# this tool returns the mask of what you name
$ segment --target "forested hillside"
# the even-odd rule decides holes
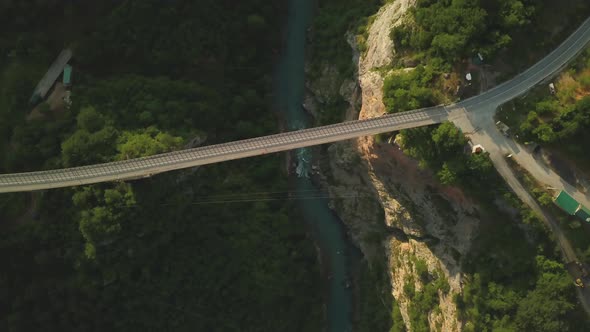
[[[462,258],[462,268],[468,274],[463,292],[455,298],[460,318],[465,324],[465,331],[582,331],[587,321],[581,310],[577,308],[573,284],[549,235],[536,216],[509,191],[485,154],[466,156],[464,151],[467,141],[463,134],[449,122],[441,125],[405,130],[400,133],[404,152],[420,161],[422,167],[432,169],[441,183],[460,187],[471,197],[477,200],[481,210],[482,227],[467,257]],[[566,31],[575,27],[574,21],[579,23],[590,8],[584,1],[570,1],[563,9],[547,1],[517,1],[513,0],[481,1],[440,1],[420,0],[409,12],[403,24],[390,30],[397,54],[394,67],[413,67],[407,70],[395,70],[384,78],[383,101],[389,112],[399,112],[459,100],[455,88],[462,83],[460,79],[453,81],[455,72],[460,77],[474,68],[479,52],[495,69],[504,71],[498,77],[507,78],[525,64],[530,65],[560,40],[553,35],[567,36]],[[511,216],[502,211],[495,202],[500,202],[519,211],[518,215]],[[543,129],[525,125],[528,135],[537,134]],[[561,13],[550,20],[545,20],[553,11]]]
[[[271,192],[283,193],[289,190],[279,154],[174,173],[128,183],[111,183],[33,193],[0,195],[0,254],[4,263],[0,277],[0,331],[319,331],[324,321],[317,255],[300,218],[287,200],[265,200]],[[286,12],[285,1],[183,1],[129,0],[94,3],[53,1],[22,2],[0,1],[0,25],[6,32],[0,39],[0,169],[5,172],[47,169],[130,158],[182,148],[191,142],[206,140],[207,144],[276,132],[276,120],[272,111],[273,71],[281,49],[281,32]],[[40,116],[30,117],[32,106],[27,103],[34,87],[56,55],[65,46],[73,48],[74,83],[70,110],[43,108]]]

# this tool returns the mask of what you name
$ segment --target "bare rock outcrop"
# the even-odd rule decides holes
[[[457,188],[442,186],[429,171],[420,169],[416,161],[403,154],[397,145],[386,143],[377,143],[373,137],[363,137],[358,139],[334,143],[328,149],[328,155],[321,162],[321,179],[334,198],[331,205],[347,226],[351,237],[367,257],[379,257],[381,252],[386,252],[389,265],[392,294],[400,306],[402,316],[409,330],[411,326],[410,312],[413,304],[412,299],[404,290],[404,286],[410,281],[417,292],[428,286],[428,281],[420,278],[417,263],[425,264],[433,280],[444,280],[445,288],[438,290],[438,305],[428,311],[427,316],[431,331],[459,331],[463,329],[453,297],[462,290],[462,274],[459,264],[460,258],[468,253],[471,243],[476,235],[479,221],[477,210],[472,202]],[[342,79],[334,66],[323,64],[319,78],[307,83],[307,89],[312,99],[306,98],[305,107],[321,111],[321,105],[333,101],[341,95],[349,104],[345,120],[362,119],[379,116],[386,112],[383,97],[384,76],[392,73],[387,69],[395,59],[394,46],[390,36],[391,28],[401,23],[408,9],[415,4],[416,0],[398,0],[385,4],[377,13],[368,31],[365,52],[361,54],[356,46],[356,38],[350,31],[345,37],[354,50],[352,59],[357,65],[356,81]],[[383,243],[382,233],[389,234]]]
[[[456,314],[457,309],[452,295],[461,291],[461,272],[458,259],[468,251],[471,240],[475,234],[476,219],[470,216],[473,212],[473,208],[460,192],[454,191],[450,188],[445,192],[429,173],[419,169],[417,163],[404,155],[395,145],[375,143],[373,136],[358,139],[358,149],[367,166],[369,176],[385,212],[386,225],[401,228],[411,239],[405,243],[391,236],[386,244],[388,257],[391,269],[391,282],[393,295],[398,301],[406,325],[411,328],[409,309],[411,300],[404,291],[404,285],[410,280],[416,281],[414,287],[419,291],[421,287],[414,262],[418,259],[425,261],[430,272],[440,271],[441,277],[447,279],[449,286],[449,293],[439,292],[439,310],[429,312],[429,325],[432,330],[453,331],[460,331],[463,327]],[[391,28],[400,23],[405,11],[416,2],[412,0],[399,0],[382,7],[369,30],[367,42],[368,50],[360,59],[358,67],[358,79],[362,94],[362,104],[359,119],[379,116],[387,111],[383,102],[383,71],[378,69],[391,64],[394,55],[393,44],[389,35]],[[436,244],[429,244],[419,239],[425,237],[436,239]]]
[[[404,155],[396,145],[381,143],[376,143],[373,137],[365,137],[334,144],[329,148],[328,174],[325,179],[335,197],[340,192],[356,192],[355,197],[334,201],[334,208],[348,227],[352,238],[360,247],[364,254],[370,256],[374,250],[385,250],[388,258],[393,296],[399,304],[406,325],[411,329],[410,310],[413,300],[404,293],[404,286],[410,279],[415,282],[414,288],[419,292],[423,286],[417,273],[416,264],[417,260],[426,262],[429,273],[445,278],[448,283],[448,291],[439,291],[438,309],[428,312],[428,321],[431,329],[441,331],[462,331],[462,323],[457,318],[457,309],[452,295],[460,292],[462,275],[459,264],[460,257],[466,255],[477,230],[478,222],[476,209],[459,189],[440,185],[428,171],[419,169],[416,161]],[[376,15],[368,31],[365,53],[361,54],[355,51],[353,58],[358,64],[357,85],[350,82],[341,83],[339,87],[328,76],[312,87],[321,90],[321,84],[329,91],[317,94],[320,102],[337,91],[349,101],[350,107],[347,113],[347,119],[376,117],[386,112],[383,97],[384,69],[391,64],[395,57],[393,43],[389,36],[391,28],[400,23],[408,8],[415,4],[415,0],[397,0],[383,6]],[[375,246],[371,241],[373,232],[383,232],[383,228],[400,230],[408,237],[400,238],[391,235],[383,244]],[[347,38],[354,50],[355,38],[350,33]],[[324,74],[330,75],[330,69],[326,66]]]

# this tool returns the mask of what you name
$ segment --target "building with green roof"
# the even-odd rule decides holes
[[[554,203],[569,214],[574,216],[576,212],[580,206],[580,203],[578,202],[571,196],[564,191],[563,190],[554,198]]]
[[[35,104],[40,101],[43,100],[48,92],[64,70],[65,67],[72,57],[72,51],[69,49],[64,49],[58,56],[55,60],[51,65],[43,77],[36,86],[34,91],[29,101],[31,104]]]
[[[64,67],[63,74],[63,83],[66,87],[71,85],[72,66],[71,65],[67,65]]]
[[[562,190],[554,199],[554,203],[569,214],[574,215],[585,221],[590,223],[590,210],[582,205],[571,196]]]

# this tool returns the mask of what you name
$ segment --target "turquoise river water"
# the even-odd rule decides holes
[[[319,247],[329,274],[328,282],[329,284],[327,310],[328,331],[335,332],[352,331],[351,315],[352,311],[352,291],[350,285],[350,273],[351,259],[355,259],[359,254],[347,239],[342,223],[328,206],[328,199],[303,199],[298,203],[306,221],[310,224],[315,241]],[[285,46],[278,72],[277,103],[290,130],[305,128],[308,124],[308,116],[302,108],[302,102],[304,94],[305,76],[304,70],[305,58],[306,35],[313,13],[313,0],[290,0],[288,20],[286,29]],[[309,170],[312,157],[310,149],[301,149],[296,152],[298,167],[304,173]],[[299,176],[296,181],[296,191],[312,193],[317,190],[311,180],[305,176]]]

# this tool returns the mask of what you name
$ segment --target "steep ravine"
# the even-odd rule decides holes
[[[432,308],[428,315],[428,323],[432,331],[462,331],[462,324],[457,318],[457,308],[453,301],[453,294],[461,292],[462,276],[459,264],[460,257],[466,254],[479,224],[475,208],[459,189],[440,186],[429,172],[418,169],[417,162],[403,155],[397,146],[385,143],[376,143],[373,137],[363,137],[359,139],[332,144],[328,149],[328,155],[321,168],[323,182],[335,196],[343,192],[354,192],[357,197],[344,200],[333,200],[333,207],[348,228],[351,237],[367,257],[375,257],[378,251],[385,251],[388,261],[392,294],[399,304],[405,324],[410,329],[412,299],[404,289],[407,283],[413,283],[417,293],[424,288],[423,279],[427,283],[440,275],[448,281],[449,291],[438,290],[439,309]],[[310,106],[312,113],[321,112],[321,104],[339,94],[351,105],[346,114],[347,120],[369,118],[381,115],[386,111],[382,101],[383,71],[374,69],[388,66],[394,58],[393,44],[389,36],[390,28],[399,23],[407,9],[414,4],[416,0],[398,0],[381,7],[368,31],[367,50],[361,55],[355,50],[353,60],[358,70],[356,81],[339,81],[337,73],[328,63],[324,65],[322,79],[307,83],[308,93],[304,106]],[[430,278],[421,278],[416,266],[425,262]],[[383,239],[375,234],[388,234],[382,243],[374,239]],[[349,42],[354,50],[354,36],[348,36]]]

